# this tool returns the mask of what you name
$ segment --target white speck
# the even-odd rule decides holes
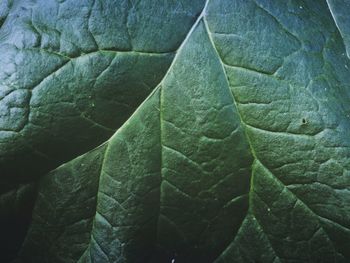
[[[266,210],[269,212],[272,210],[269,208]]]
[[[348,66],[346,65],[344,65],[347,70],[348,68]]]
[[[301,9],[303,9],[303,7],[301,6],[298,7]]]
[[[172,258],[171,263],[175,263],[175,259],[173,259]]]

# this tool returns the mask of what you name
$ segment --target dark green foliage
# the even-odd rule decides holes
[[[9,126],[4,132],[4,146],[2,180],[13,187],[32,180],[57,165],[62,165],[41,177],[30,228],[17,258],[18,262],[213,262],[347,262],[350,257],[350,140],[348,134],[350,127],[350,62],[345,53],[349,43],[347,2],[338,0],[318,1],[210,0],[205,1],[139,1],[116,1],[42,3],[39,10],[35,4],[23,1],[23,5],[31,5],[35,11],[30,12],[16,3],[1,29],[4,61],[10,65],[17,58],[19,63],[9,75],[2,72],[4,89],[9,92],[0,103],[6,104],[13,93],[19,106],[0,123]],[[62,25],[56,6],[77,13]],[[53,29],[60,31],[59,35],[49,41],[45,37]],[[108,141],[92,150],[120,127]],[[86,153],[66,163],[61,164],[82,152]],[[9,85],[11,77],[19,83]],[[79,24],[82,30],[71,30]]]

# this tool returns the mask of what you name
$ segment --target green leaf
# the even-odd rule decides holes
[[[41,176],[65,162],[94,148],[109,138],[123,124],[139,105],[161,81],[174,56],[174,52],[181,43],[202,9],[205,1],[142,1],[57,1],[49,0],[27,1],[0,0],[0,191],[1,231],[0,244],[4,251],[1,262],[20,247],[30,216],[30,208],[35,199],[35,194],[23,192],[24,196],[17,199],[15,194],[22,185],[32,184]],[[19,201],[26,208],[22,211],[13,212],[6,208]],[[20,228],[17,222],[21,222]]]
[[[165,1],[156,2],[152,1],[51,1],[41,0],[37,1],[1,1],[0,10],[0,58],[2,65],[0,69],[0,163],[1,183],[12,184],[30,181],[49,171],[68,160],[90,150],[109,138],[124,122],[162,79],[174,56],[174,52],[181,43],[203,7],[203,0],[198,0],[191,3],[184,1],[171,2]]]
[[[157,88],[113,136],[102,146],[58,168],[42,178],[39,187],[39,195],[33,215],[33,222],[19,257],[24,262],[268,262],[345,262],[349,258],[350,230],[349,115],[349,60],[344,56],[345,48],[326,2],[304,1],[289,2],[244,0],[224,1],[208,1],[197,21],[178,50],[171,66]]]

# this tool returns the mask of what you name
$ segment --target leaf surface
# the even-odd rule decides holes
[[[0,164],[1,182],[8,184],[29,181],[51,170],[66,161],[96,147],[111,136],[124,122],[162,79],[174,56],[174,52],[178,47],[203,7],[204,2],[200,0],[189,3],[185,1],[170,2],[166,1],[68,1],[1,1],[0,12],[0,58],[1,62],[0,75]]]
[[[174,56],[174,52],[181,43],[203,7],[204,0],[192,1],[119,1],[111,0],[57,1],[51,0],[27,1],[0,0],[0,209],[3,213],[3,223],[0,227],[0,245],[11,255],[21,244],[27,223],[30,217],[30,208],[36,196],[31,192],[17,200],[14,194],[24,185],[35,183],[39,177],[67,161],[94,148],[109,138],[127,119],[162,79]],[[20,200],[25,208],[22,212],[11,212],[6,208]],[[18,227],[17,221],[24,223],[22,227]]]
[[[350,8],[350,4],[348,1],[342,0],[327,0],[328,5],[336,25],[337,26],[345,44],[347,56],[350,57],[350,28],[349,30],[350,23],[350,19],[348,15],[347,15]]]
[[[197,21],[178,50],[172,64],[157,88],[113,136],[104,145],[60,167],[43,178],[40,184],[40,192],[33,215],[33,223],[20,256],[24,262],[41,260],[45,262],[191,262],[345,262],[349,258],[350,226],[349,128],[349,60],[343,56],[345,47],[326,2],[305,1],[284,3],[275,1],[236,0],[232,1],[208,1]]]

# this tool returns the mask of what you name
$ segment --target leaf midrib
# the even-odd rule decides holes
[[[320,229],[325,233],[327,237],[334,249],[334,251],[337,251],[332,241],[327,232],[323,227],[319,216],[303,201],[293,192],[287,188],[285,184],[270,171],[262,162],[257,156],[257,155],[250,137],[247,132],[247,128],[248,124],[245,123],[242,116],[236,101],[237,101],[232,91],[229,87],[230,87],[224,64],[219,53],[213,40],[211,34],[208,24],[204,15],[203,20],[205,25],[206,31],[209,37],[211,44],[215,51],[220,62],[222,67],[222,71],[225,77],[229,91],[232,96],[233,105],[234,104],[240,119],[240,123],[244,131],[244,133],[250,148],[250,150],[254,158],[252,165],[253,168],[255,162],[259,162],[264,169],[271,174],[275,180],[276,180],[292,195],[308,210],[315,216],[320,226]],[[252,169],[252,173],[250,181],[249,200],[249,206],[247,216],[249,213],[254,217],[264,233],[270,242],[270,245],[278,259],[281,259],[273,245],[268,235],[266,234],[262,225],[259,221],[254,214],[251,203],[252,198],[253,186],[253,182],[254,172]],[[294,134],[297,135],[304,135],[302,134]],[[246,219],[243,219],[242,221],[242,222]],[[218,258],[221,256],[219,254]],[[333,222],[337,224],[339,223]],[[226,249],[225,247],[223,251]]]

